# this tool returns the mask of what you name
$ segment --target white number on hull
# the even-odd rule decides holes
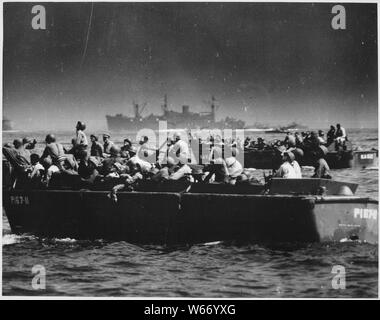
[[[377,217],[378,213],[376,209],[370,209],[358,208],[354,208],[354,218],[367,219],[372,219],[377,220]]]
[[[29,200],[30,199],[26,196],[16,195],[18,196],[10,196],[10,198],[11,204],[18,205],[28,205],[30,204]]]

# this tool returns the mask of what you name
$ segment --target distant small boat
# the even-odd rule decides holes
[[[292,122],[292,123],[286,126],[281,126],[278,128],[272,130],[271,133],[280,133],[295,132],[301,130],[307,129],[307,127],[303,125],[301,125],[295,122]]]

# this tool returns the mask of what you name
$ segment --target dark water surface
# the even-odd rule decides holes
[[[3,295],[97,296],[160,297],[218,297],[271,298],[314,297],[318,298],[337,297],[378,297],[378,245],[353,242],[321,244],[283,244],[276,246],[266,246],[254,244],[239,245],[231,243],[214,243],[181,247],[139,246],[123,242],[91,241],[81,241],[73,239],[43,239],[28,235],[18,236],[12,235],[5,214],[3,217]],[[367,170],[344,169],[332,171],[334,178],[341,181],[349,181],[361,184],[356,194],[378,199],[378,170],[374,168]],[[355,146],[365,149],[378,148],[378,130],[356,130],[349,132],[351,140]],[[35,265],[43,265],[46,270],[46,291],[35,291],[31,285],[33,276],[31,268]],[[346,288],[338,290],[332,288],[332,268],[336,265],[344,266],[346,273]],[[16,136],[33,135],[41,140],[45,133],[13,133],[3,135],[4,142],[12,141]],[[70,142],[70,135],[66,134],[57,135],[62,141]],[[312,171],[304,167],[303,172],[305,176],[311,175]],[[124,136],[116,134],[115,141],[121,141]],[[270,139],[275,135],[264,135]]]

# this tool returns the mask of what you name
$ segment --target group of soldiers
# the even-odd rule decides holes
[[[281,154],[282,162],[279,168],[274,174],[275,177],[290,178],[302,178],[301,170],[298,161],[302,159],[306,152],[313,160],[313,164],[315,169],[313,178],[324,178],[331,179],[330,170],[325,158],[330,148],[335,151],[347,149],[346,141],[348,141],[345,129],[339,123],[335,127],[331,125],[325,139],[325,135],[324,130],[300,132],[288,132],[283,140],[277,139],[267,143],[263,138],[259,137],[256,142],[249,137],[244,140],[244,149],[248,152],[251,150],[270,150],[275,151]]]
[[[249,137],[244,140],[244,149],[268,150],[282,146],[289,148],[299,148],[309,150],[317,149],[321,145],[328,147],[332,145],[334,150],[345,149],[345,142],[348,141],[345,129],[338,123],[335,128],[332,124],[325,138],[324,130],[312,131],[305,131],[299,132],[297,131],[293,132],[289,131],[286,135],[285,139],[283,140],[276,139],[270,142],[267,142],[262,138],[258,136],[257,141],[253,140]]]
[[[212,163],[201,168],[201,166],[191,167],[189,165],[191,154],[188,143],[182,139],[180,134],[175,133],[172,139],[168,139],[165,151],[158,151],[150,147],[146,135],[135,145],[127,138],[121,147],[112,142],[110,134],[104,132],[102,144],[96,135],[91,135],[89,144],[85,131],[86,127],[84,123],[79,121],[76,126],[76,131],[71,148],[65,148],[53,134],[46,135],[44,150],[39,154],[35,149],[37,141],[29,138],[15,139],[12,145],[8,143],[3,148],[3,154],[11,165],[12,186],[39,188],[64,188],[73,189],[84,188],[100,190],[108,189],[117,190],[129,190],[141,182],[147,180],[158,183],[182,180],[205,182],[213,181],[234,183],[239,175],[243,173],[243,167],[236,158],[236,154],[226,159],[222,159],[222,154],[218,148],[213,148],[213,156]]]
[[[314,177],[329,178],[329,169],[324,157],[328,151],[321,140],[321,132],[287,134],[286,139],[268,144],[261,137],[254,143],[248,138],[240,146],[237,140],[225,141],[219,137],[209,137],[206,142],[199,140],[199,144],[206,143],[209,148],[208,161],[205,165],[197,166],[188,143],[177,133],[173,134],[173,139],[167,139],[165,151],[153,149],[149,146],[148,137],[144,136],[137,144],[133,144],[129,139],[125,139],[121,148],[112,142],[110,134],[104,132],[101,143],[96,135],[91,134],[89,143],[85,132],[86,126],[83,122],[78,121],[71,148],[67,150],[56,138],[53,134],[48,134],[45,139],[45,145],[42,155],[35,151],[37,141],[26,137],[22,139],[15,139],[12,144],[5,144],[2,152],[10,164],[13,188],[17,185],[22,187],[29,186],[33,188],[84,188],[102,190],[131,190],[140,183],[148,180],[155,183],[183,180],[207,183],[211,181],[230,184],[258,182],[244,167],[238,159],[237,155],[247,149],[256,148],[262,150],[275,147],[281,149],[282,164],[274,173],[274,177],[293,178],[302,178],[301,168],[296,160],[304,155],[302,149],[308,147],[315,149],[316,159],[315,172]],[[224,149],[227,144],[230,148],[231,154],[225,158]],[[343,128],[337,126],[339,131]]]

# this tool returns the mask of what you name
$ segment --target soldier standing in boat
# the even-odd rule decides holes
[[[188,144],[184,141],[181,138],[180,133],[176,132],[173,137],[174,139],[174,143],[172,151],[175,153],[176,162],[179,162],[183,164],[187,164],[190,157],[190,152]]]
[[[78,121],[76,127],[75,149],[76,152],[74,153],[77,153],[82,150],[86,150],[88,146],[88,141],[85,133],[84,132],[85,128],[86,130],[86,126],[84,122],[80,121]]]
[[[345,128],[341,127],[341,125],[339,124],[336,125],[337,129],[335,135],[336,140],[338,143],[342,143],[347,140],[346,132]]]
[[[336,131],[334,126],[332,125],[331,124],[330,129],[327,133],[327,145],[329,145],[334,141],[335,137],[335,131]]]

